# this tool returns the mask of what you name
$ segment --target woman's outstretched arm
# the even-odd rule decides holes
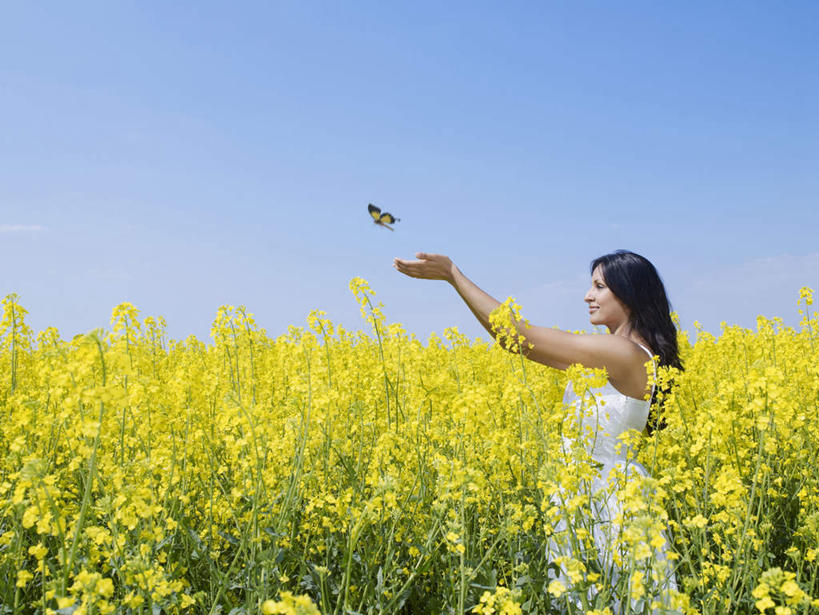
[[[620,391],[634,397],[641,397],[646,386],[645,355],[638,345],[622,335],[582,335],[545,327],[529,326],[519,323],[516,332],[523,337],[521,346],[526,357],[543,364],[560,369],[579,363],[587,367],[607,369],[610,382]],[[415,278],[447,281],[452,285],[484,328],[495,338],[496,334],[490,323],[489,315],[500,303],[481,289],[462,273],[447,256],[427,253],[416,253],[417,260],[394,259],[394,267],[400,272]]]
[[[449,282],[458,293],[476,318],[492,337],[497,339],[497,332],[490,323],[490,313],[499,306],[500,302],[484,291],[463,274],[447,256],[420,252],[415,255],[420,260],[412,261],[394,258],[394,267],[400,272],[412,277],[422,279],[443,280]],[[527,333],[531,333],[531,327],[524,329],[521,324],[516,332],[526,338]],[[524,348],[524,354],[528,354]]]
[[[443,280],[449,282],[459,294],[473,314],[490,335],[495,336],[489,321],[489,314],[500,305],[498,301],[481,289],[463,274],[447,256],[420,252],[415,255],[420,260],[414,261],[403,260],[398,258],[394,259],[394,267],[400,272],[412,277],[423,279]]]

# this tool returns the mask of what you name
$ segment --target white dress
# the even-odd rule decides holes
[[[584,593],[588,606],[601,609],[607,606],[615,613],[678,613],[672,606],[671,596],[677,588],[672,562],[665,557],[671,543],[659,505],[652,501],[639,477],[649,477],[648,471],[635,459],[636,451],[628,443],[629,437],[643,432],[647,422],[650,402],[625,396],[607,382],[601,387],[589,387],[578,396],[570,382],[564,395],[564,407],[570,408],[563,427],[563,448],[567,456],[562,461],[566,468],[586,468],[585,479],[568,481],[550,496],[555,523],[549,543],[550,559],[559,565],[559,572],[550,571],[550,577],[567,588],[562,604],[573,603],[575,612],[582,612],[580,595]],[[574,507],[567,505],[574,498],[575,512],[566,512]],[[589,579],[589,572],[597,574],[599,578]],[[644,587],[632,593],[635,584]],[[652,353],[641,345],[651,358]],[[577,561],[585,564],[578,569]],[[630,609],[625,608],[630,600]]]

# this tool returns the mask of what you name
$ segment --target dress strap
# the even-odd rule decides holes
[[[656,383],[657,373],[657,368],[653,353],[645,346],[637,342],[634,342],[648,354],[652,361],[653,373],[652,393],[651,394],[653,398],[653,396]]]
[[[644,350],[652,359],[653,361],[653,353],[645,346],[637,342],[635,342],[638,346]]]

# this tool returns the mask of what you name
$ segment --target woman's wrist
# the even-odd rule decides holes
[[[458,277],[463,277],[462,273],[455,264],[451,262],[449,269],[449,276],[445,279],[448,283],[457,288]]]

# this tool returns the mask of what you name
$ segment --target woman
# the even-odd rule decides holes
[[[622,250],[596,258],[591,265],[591,286],[583,299],[588,305],[591,325],[604,325],[611,335],[575,334],[552,328],[518,325],[517,334],[522,337],[520,346],[527,358],[557,369],[565,369],[574,364],[606,369],[607,383],[578,397],[570,383],[563,401],[577,411],[570,417],[581,424],[592,409],[593,438],[583,444],[597,473],[588,485],[593,519],[591,530],[601,570],[607,570],[606,578],[613,587],[621,576],[613,544],[618,540],[618,523],[624,510],[611,484],[629,476],[647,476],[647,471],[633,459],[634,453],[617,438],[632,429],[640,432],[658,425],[647,425],[654,388],[649,380],[646,365],[650,359],[655,376],[654,354],[659,357],[659,365],[681,368],[676,335],[664,286],[654,266],[645,258],[632,252]],[[465,276],[447,256],[419,252],[414,261],[395,258],[394,267],[400,272],[414,278],[444,280],[453,286],[479,321],[493,337],[497,335],[490,324],[490,313],[501,304],[482,290]],[[648,559],[648,565],[655,561],[655,588],[642,600],[632,599],[631,610],[641,612],[652,596],[662,603],[664,613],[670,603],[669,590],[677,590],[671,567],[665,565],[665,548],[669,547],[667,537],[661,531],[663,546]],[[552,559],[578,557],[576,537],[560,540],[561,534],[572,534],[566,516],[555,526],[555,536],[549,546]],[[563,570],[554,579],[569,587],[567,575]],[[551,499],[558,506],[564,502],[559,493]],[[620,613],[620,601],[615,596],[611,604]],[[646,568],[646,578],[651,579],[652,571]],[[587,598],[594,603],[591,590]]]

